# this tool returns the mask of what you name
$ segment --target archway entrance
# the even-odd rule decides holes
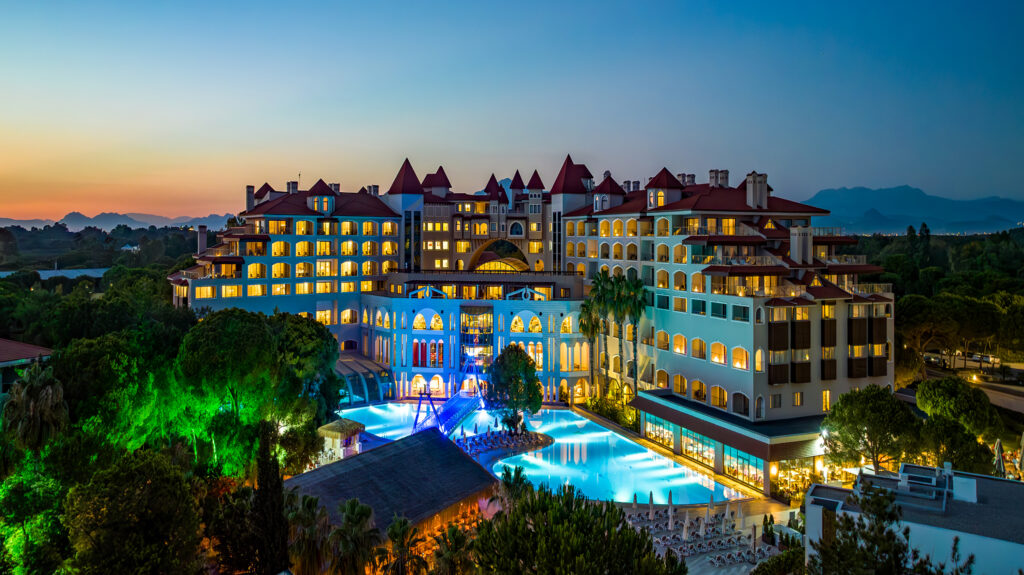
[[[485,243],[475,250],[469,261],[467,268],[474,270],[480,269],[485,270],[490,268],[497,269],[506,269],[510,271],[525,271],[529,270],[528,260],[520,248],[510,241],[502,239],[494,239]]]

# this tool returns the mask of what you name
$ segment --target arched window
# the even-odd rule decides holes
[[[673,288],[678,291],[686,291],[686,275],[683,271],[678,271],[673,273]]]
[[[439,314],[434,314],[431,319],[430,328],[432,330],[443,330],[443,320]]]
[[[538,317],[534,316],[530,319],[529,328],[529,333],[541,333],[543,328],[542,329],[542,324]]]
[[[342,221],[340,224],[340,235],[357,235],[357,226],[356,222],[352,221]]]
[[[623,237],[623,222],[617,218],[613,223],[613,235],[616,237]]]
[[[391,317],[389,312],[385,312],[383,315],[383,325],[382,327],[389,329],[390,329],[391,325]]]
[[[413,339],[413,348],[412,367],[420,367],[420,341]]]
[[[587,236],[586,229],[586,225],[584,221],[580,221],[576,223],[577,228],[576,235],[581,236]]]
[[[252,263],[247,266],[247,272],[248,278],[253,279],[257,279],[266,278],[266,266],[261,263]]]
[[[522,224],[519,222],[513,222],[509,228],[509,234],[513,236],[523,236],[524,232]]]
[[[370,221],[364,221],[362,224],[362,235],[367,236],[372,236],[377,235],[377,223]]]
[[[726,345],[716,342],[711,345],[711,362],[724,365],[726,362]]]
[[[755,371],[760,372],[764,371],[764,350],[759,348],[755,353]]]
[[[625,331],[626,341],[632,342],[634,339],[634,324],[627,324],[625,327]]]
[[[623,274],[623,268],[620,266],[614,266],[612,275],[615,276],[622,276]]]
[[[277,241],[272,243],[272,256],[281,257],[290,256],[290,243],[283,241]]]
[[[566,247],[566,257],[575,257],[575,244],[571,242],[567,242]]]
[[[382,255],[388,256],[397,255],[398,251],[397,242],[391,241],[386,241],[382,243]]]
[[[577,257],[588,257],[586,249],[586,245],[583,241],[576,244],[576,249]]]
[[[382,269],[382,274],[387,274],[395,272],[398,270],[398,265],[397,261],[391,260],[387,260],[383,262]]]
[[[368,260],[362,263],[362,271],[363,275],[377,275],[378,265],[376,261]]]
[[[667,371],[663,370],[658,370],[656,373],[656,383],[659,388],[668,388],[668,375]]]
[[[626,259],[633,261],[638,260],[638,249],[636,244],[627,244],[626,251]]]
[[[698,380],[694,380],[691,385],[692,391],[692,398],[697,401],[706,402],[707,400],[707,387],[702,381]]]
[[[613,244],[612,255],[613,259],[619,260],[623,259],[623,251],[622,244],[618,243]]]
[[[604,220],[600,222],[600,237],[610,237],[610,224],[608,220]]]
[[[764,310],[762,307],[758,307],[755,312],[755,322],[758,324],[764,324]]]
[[[686,385],[686,378],[681,375],[673,375],[673,392],[677,394],[685,396],[687,392]]]
[[[684,336],[680,334],[676,334],[673,338],[673,352],[677,354],[684,355],[687,353],[687,342]]]
[[[686,253],[686,247],[681,244],[677,244],[673,249],[673,255],[674,263],[685,263]]]
[[[515,333],[523,333],[525,330],[524,322],[520,316],[515,316],[512,321],[510,327],[510,332]]]
[[[387,221],[382,224],[382,231],[383,235],[397,235],[397,222]]]
[[[314,273],[314,267],[313,263],[309,262],[298,262],[295,267],[295,277],[300,278],[313,277]]]
[[[296,243],[296,256],[301,257],[308,257],[314,255],[314,246],[312,242],[306,241],[301,241]]]
[[[637,220],[633,218],[627,220],[626,231],[626,235],[629,237],[637,237]]]
[[[638,273],[635,267],[627,267],[626,277],[631,280],[635,280],[638,276]]]
[[[669,276],[667,270],[659,270],[657,273],[656,287],[660,289],[668,289],[668,280]]]
[[[571,371],[571,365],[570,363],[571,359],[569,353],[569,346],[564,342],[560,344],[560,352],[559,356],[560,364],[560,369],[563,371]]]
[[[340,254],[344,256],[352,256],[357,255],[357,246],[356,242],[350,240],[341,243],[341,247]]]
[[[287,278],[291,276],[291,268],[289,264],[285,263],[275,263],[272,267],[272,278]]]
[[[297,235],[313,235],[313,223],[309,221],[304,220],[300,220],[295,222],[295,229]]]
[[[566,236],[574,236],[575,234],[575,223],[567,220],[566,225]]]
[[[662,189],[657,192],[657,206],[660,207],[665,205],[665,193]]]
[[[745,416],[749,415],[749,400],[746,395],[739,393],[734,393],[732,397],[732,412]]]
[[[668,246],[664,244],[658,245],[656,250],[657,254],[657,261],[660,262],[667,263],[669,260],[669,250]]]
[[[621,372],[621,357],[617,355],[612,358],[612,370],[617,373]]]
[[[563,319],[561,325],[560,332],[568,334],[572,332],[572,316],[568,316]]]
[[[706,344],[702,339],[696,338],[692,340],[691,347],[691,356],[698,359],[706,359]]]
[[[656,234],[659,236],[666,236],[670,235],[670,221],[666,218],[661,218],[657,221],[657,225]]]
[[[756,419],[762,419],[764,416],[764,404],[763,397],[758,396],[755,402],[755,413],[754,415]]]
[[[749,355],[746,349],[741,347],[734,347],[732,350],[732,366],[735,368],[745,370],[749,370]]]
[[[705,277],[701,272],[697,272],[691,275],[691,291],[695,293],[705,293],[706,285],[705,281]]]
[[[367,256],[373,256],[377,255],[377,243],[373,241],[366,241],[362,243],[362,255]]]
[[[426,320],[422,313],[418,313],[414,318],[412,324],[412,330],[425,330],[427,327]]]
[[[725,389],[719,386],[713,386],[711,389],[711,404],[712,406],[724,409],[727,407],[728,395]]]
[[[609,266],[605,264],[600,267],[600,271],[605,273],[609,273]]]
[[[340,276],[352,276],[357,275],[358,271],[358,263],[351,261],[346,261],[341,263],[340,272]]]
[[[667,332],[663,331],[657,331],[657,349],[668,350],[669,346],[669,336]]]
[[[379,327],[383,327],[383,315],[381,311],[377,310],[375,314],[375,325]]]

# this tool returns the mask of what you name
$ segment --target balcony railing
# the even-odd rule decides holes
[[[203,255],[211,257],[230,256],[237,255],[236,251],[230,247],[238,244],[233,243],[230,245],[221,245],[209,247],[206,250]]]
[[[811,230],[814,237],[840,237],[847,236],[844,228],[840,227],[812,227]]]
[[[826,263],[831,264],[837,264],[846,265],[844,264],[862,265],[867,263],[867,259],[866,255],[854,255],[847,254],[843,255],[834,255],[830,256],[826,259]]]
[[[880,294],[893,293],[893,288],[891,283],[864,283],[862,284],[856,284],[848,287],[854,292],[863,295]]]
[[[758,255],[760,256],[746,256],[742,255],[730,256],[698,255],[690,255],[690,262],[694,264],[711,265],[732,265],[755,266],[770,266],[779,265],[778,260],[772,256]]]
[[[713,228],[706,226],[681,226],[673,229],[672,235],[707,236],[731,236],[754,237],[761,237],[760,233],[752,229],[741,223],[737,222],[734,228],[729,230],[723,229],[721,225]]]
[[[798,285],[786,285],[782,286],[761,287],[745,286],[712,286],[711,293],[717,295],[728,295],[742,297],[799,297],[806,293],[806,287]]]

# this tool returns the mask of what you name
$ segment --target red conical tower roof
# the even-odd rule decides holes
[[[494,174],[492,173],[484,190],[484,194],[491,200],[502,201],[505,195],[503,188],[498,183]]]
[[[422,186],[424,188],[431,188],[435,187],[452,188],[451,184],[442,166],[439,166],[438,170],[435,173],[429,174],[423,179]]]
[[[415,173],[408,158],[406,158],[387,193],[390,194],[423,194],[423,189],[418,178]]]
[[[331,187],[320,178],[308,191],[308,196],[334,196],[335,192],[330,188]]]
[[[525,189],[534,190],[544,190],[544,185],[541,179],[537,170],[534,171]]]
[[[684,185],[664,167],[658,173],[645,187],[645,189],[684,189]]]
[[[527,189],[521,177],[519,170],[516,170],[511,182],[509,190],[514,190],[521,191]]]

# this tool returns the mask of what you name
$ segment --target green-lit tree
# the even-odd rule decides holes
[[[608,295],[609,299],[606,304],[618,329],[618,355],[620,359],[620,365],[618,374],[620,384],[625,387],[626,383],[625,377],[627,362],[624,354],[626,334],[626,327],[624,323],[628,316],[629,310],[629,298],[626,288],[626,279],[620,275],[611,277],[611,285]],[[634,394],[636,383],[634,380]]]
[[[945,564],[934,565],[929,557],[923,557],[909,545],[909,528],[898,530],[901,514],[892,492],[868,486],[859,496],[851,496],[851,503],[862,511],[858,514],[840,513],[836,515],[834,537],[811,542],[813,552],[806,568],[809,575],[859,575],[870,573],[881,575],[911,574],[918,575],[969,575],[973,572],[974,555],[969,556],[962,564],[959,552],[959,538],[955,539],[951,555],[952,563],[948,571]]]
[[[21,379],[12,386],[8,397],[3,406],[3,429],[17,447],[37,453],[50,441],[63,431],[68,426],[68,408],[63,396],[62,384],[54,378],[52,367],[44,367],[38,362],[28,368]]]
[[[520,413],[525,410],[534,415],[540,410],[543,399],[541,384],[536,373],[536,366],[532,358],[519,345],[509,344],[498,356],[491,365],[485,398],[489,408],[502,412],[502,418],[508,427],[513,428],[519,425]]]
[[[561,486],[556,493],[544,488],[529,492],[512,509],[481,522],[474,546],[475,557],[481,572],[497,574],[521,574],[564,573],[585,574],[616,573],[681,575],[687,572],[686,566],[672,553],[664,560],[657,556],[649,530],[638,531],[628,524],[622,511],[611,502],[591,502],[571,486]]]
[[[434,537],[436,545],[433,555],[433,567],[430,575],[469,575],[476,572],[472,557],[473,541],[465,530],[454,524],[449,524],[441,534]]]
[[[848,392],[842,395],[825,418],[822,427],[826,453],[830,460],[838,464],[858,464],[863,456],[871,462],[875,470],[879,470],[900,460],[906,448],[916,437],[917,421],[907,405],[895,397],[888,389],[875,385],[869,385],[862,389]]]
[[[362,504],[356,499],[351,499],[339,505],[340,521],[329,537],[332,558],[329,571],[333,575],[364,575],[368,567],[375,567],[377,548],[382,542],[380,530],[372,525],[372,510],[369,506]]]
[[[387,530],[389,545],[379,551],[379,562],[382,575],[413,575],[426,572],[428,567],[427,562],[423,557],[415,553],[414,548],[423,543],[425,539],[406,517],[401,517],[396,514]]]
[[[75,552],[72,564],[78,573],[184,573],[193,571],[198,567],[199,516],[187,481],[182,470],[165,455],[144,450],[125,455],[112,466],[96,472],[88,483],[72,488],[67,497],[63,519]]]

